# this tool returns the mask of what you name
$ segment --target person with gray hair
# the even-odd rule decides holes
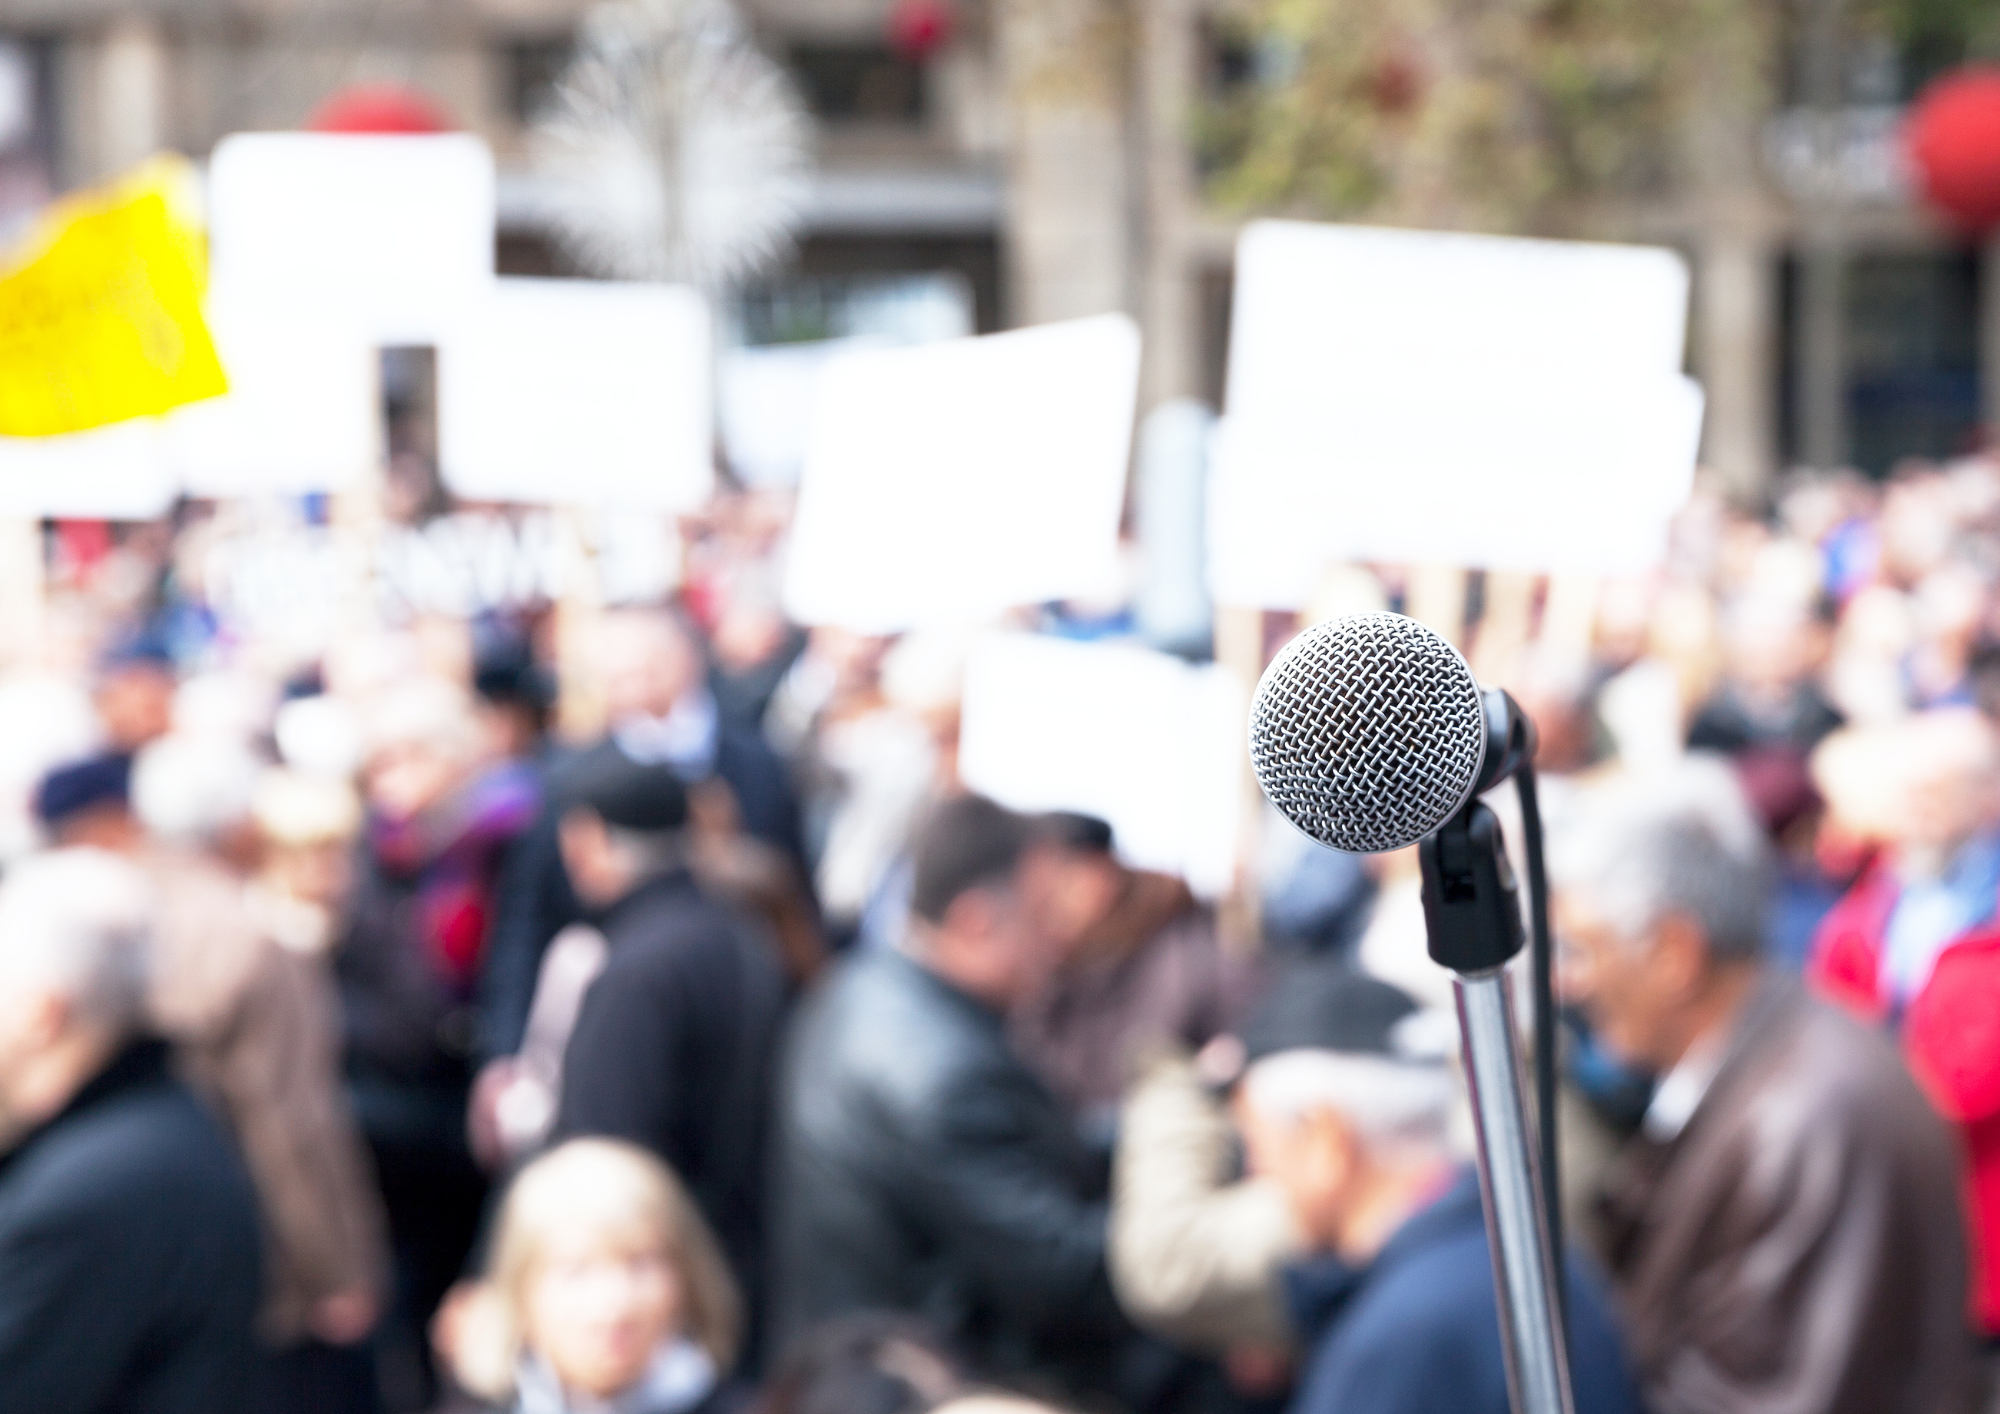
[[[1449,1062],[1457,1033],[1447,1015],[1423,1010],[1402,990],[1339,965],[1316,963],[1280,976],[1243,1032],[1248,1067],[1239,1083],[1236,1106],[1252,1170],[1281,1188],[1312,1256],[1289,1269],[1284,1283],[1295,1326],[1307,1348],[1291,1414],[1508,1414],[1509,1399],[1491,1259],[1477,1179],[1452,1150],[1451,1133],[1458,1088]],[[1621,1346],[1609,1292],[1595,1269],[1572,1253],[1566,1302],[1576,1414],[1637,1414],[1642,1407]]]
[[[0,1408],[50,1414],[118,1409],[165,1414],[223,1414],[244,1409],[256,1371],[253,1327],[260,1287],[257,1208],[244,1167],[222,1129],[169,1072],[165,1047],[143,1033],[151,892],[143,876],[113,854],[78,847],[30,857],[13,866],[0,886]]]
[[[1600,1203],[1608,1256],[1649,1407],[1657,1414],[1936,1414],[1971,1408],[1974,1352],[1967,1322],[1967,1270],[1952,1142],[1884,1040],[1762,965],[1767,849],[1731,772],[1721,761],[1695,756],[1668,772],[1624,778],[1586,800],[1552,853],[1562,989],[1619,1057],[1661,1077],[1638,1133],[1612,1164]]]
[[[341,1082],[339,1007],[327,961],[281,944],[278,904],[254,880],[262,848],[252,809],[266,765],[244,744],[228,736],[169,734],[142,748],[133,765],[131,798],[150,840],[138,859],[154,890],[153,973],[147,994],[150,1022],[175,1048],[183,1073],[227,1118],[254,1181],[265,1226],[267,1282],[259,1332],[270,1357],[264,1382],[266,1408],[297,1408],[308,1389],[346,1391],[347,1407],[367,1408],[374,1367],[361,1343],[374,1326],[388,1288],[389,1264],[384,1207]]]

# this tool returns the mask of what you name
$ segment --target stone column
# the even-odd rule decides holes
[[[1197,82],[1196,14],[1190,0],[1144,0],[1139,9],[1138,61],[1135,72],[1143,186],[1142,269],[1139,308],[1146,339],[1141,395],[1143,408],[1198,395],[1200,390],[1201,340],[1198,273],[1188,250],[1187,236],[1197,216],[1199,202],[1190,131]]]
[[[1002,72],[1011,113],[1004,240],[1007,322],[1017,327],[1129,308],[1132,300],[1123,94],[1127,44],[1124,8],[1110,0],[1001,0],[996,13]]]
[[[167,142],[168,53],[166,44],[156,20],[135,14],[115,21],[100,40],[95,67],[93,166],[100,177],[121,172],[159,151]]]
[[[1777,253],[1769,241],[1753,233],[1725,228],[1706,231],[1698,251],[1695,274],[1698,344],[1694,363],[1707,395],[1702,462],[1718,473],[1731,494],[1750,500],[1764,488],[1776,467],[1777,455],[1774,396],[1776,392]]]

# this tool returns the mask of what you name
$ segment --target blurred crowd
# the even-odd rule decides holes
[[[214,509],[190,504],[159,525],[45,525],[47,587],[33,640],[0,685],[0,1409],[868,1414],[1061,1408],[1235,1414],[1506,1410],[1506,1373],[1445,974],[1427,960],[1414,857],[1333,855],[1270,815],[1228,901],[1123,863],[1112,828],[1085,813],[1018,814],[962,787],[955,762],[964,633],[872,637],[787,623],[779,606],[783,500],[735,492],[680,528],[686,573],[666,601],[523,603],[459,617],[341,606],[337,631],[309,650],[259,639],[190,567]],[[1541,583],[1508,619],[1498,578],[1472,576],[1452,632],[1537,723],[1560,946],[1568,1342],[1579,1414],[1943,1414],[1989,1407],[2000,1339],[2000,462],[1980,459],[1789,482],[1755,515],[1699,489],[1659,571],[1588,588]],[[1416,607],[1413,575],[1354,566],[1331,576],[1318,612]],[[1017,625],[1080,638],[1131,636],[1119,607],[1047,605]],[[1266,616],[1269,649],[1298,625]]]

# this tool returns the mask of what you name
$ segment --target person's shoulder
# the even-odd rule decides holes
[[[688,1414],[746,1414],[757,1403],[754,1391],[747,1385],[734,1377],[721,1380]]]
[[[1706,1138],[1699,1147],[1710,1154],[1734,1148],[1759,1155],[1766,1199],[1782,1206],[1804,1189],[1826,1195],[1829,1175],[1847,1170],[1886,1169],[1902,1175],[1895,1187],[1916,1194],[1947,1184],[1954,1169],[1949,1132],[1916,1085],[1888,1037],[1834,1005],[1790,987],[1774,1005],[1752,1012],[1745,1023],[1757,1027],[1739,1077],[1716,1082],[1714,1115],[1696,1114]]]
[[[720,769],[731,767],[747,767],[764,770],[783,775],[783,760],[761,732],[743,723],[724,720],[718,725],[717,742]]]
[[[687,879],[682,887],[665,889],[605,926],[611,949],[606,974],[639,978],[682,978],[690,973],[747,967],[781,987],[781,970],[772,950],[740,915]]]
[[[937,1107],[952,1090],[963,1086],[991,1051],[1004,1046],[996,1026],[982,1027],[966,1012],[970,1004],[950,995],[914,962],[895,953],[870,953],[843,960],[810,1003],[807,1030],[812,1039],[810,1063],[823,1066],[878,1094],[884,1102],[914,1111]]]
[[[1500,1414],[1506,1409],[1506,1389],[1490,1269],[1482,1233],[1432,1244],[1374,1276],[1324,1335],[1307,1360],[1294,1414],[1338,1414],[1360,1407],[1405,1414],[1431,1409]]]
[[[151,1226],[175,1214],[206,1222],[231,1219],[252,1199],[241,1163],[219,1123],[182,1083],[163,1076],[59,1122],[35,1141],[0,1187],[6,1193],[0,1204],[14,1221],[59,1222],[67,1218],[125,1229]]]
[[[1786,1055],[1774,1078],[1784,1086],[1801,1113],[1809,1113],[1816,1122],[1871,1127],[1887,1116],[1878,1112],[1885,1106],[1900,1108],[1904,1102],[1923,1104],[1905,1064],[1886,1035],[1833,1004],[1800,992],[1793,997]]]

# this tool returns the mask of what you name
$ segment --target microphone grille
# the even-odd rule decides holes
[[[1445,822],[1468,799],[1484,760],[1486,731],[1480,690],[1471,670],[1447,639],[1413,619],[1389,612],[1335,618],[1307,629],[1288,642],[1261,677],[1251,710],[1250,749],[1255,774],[1267,797],[1298,829],[1332,848],[1353,853],[1383,852],[1413,844]]]

